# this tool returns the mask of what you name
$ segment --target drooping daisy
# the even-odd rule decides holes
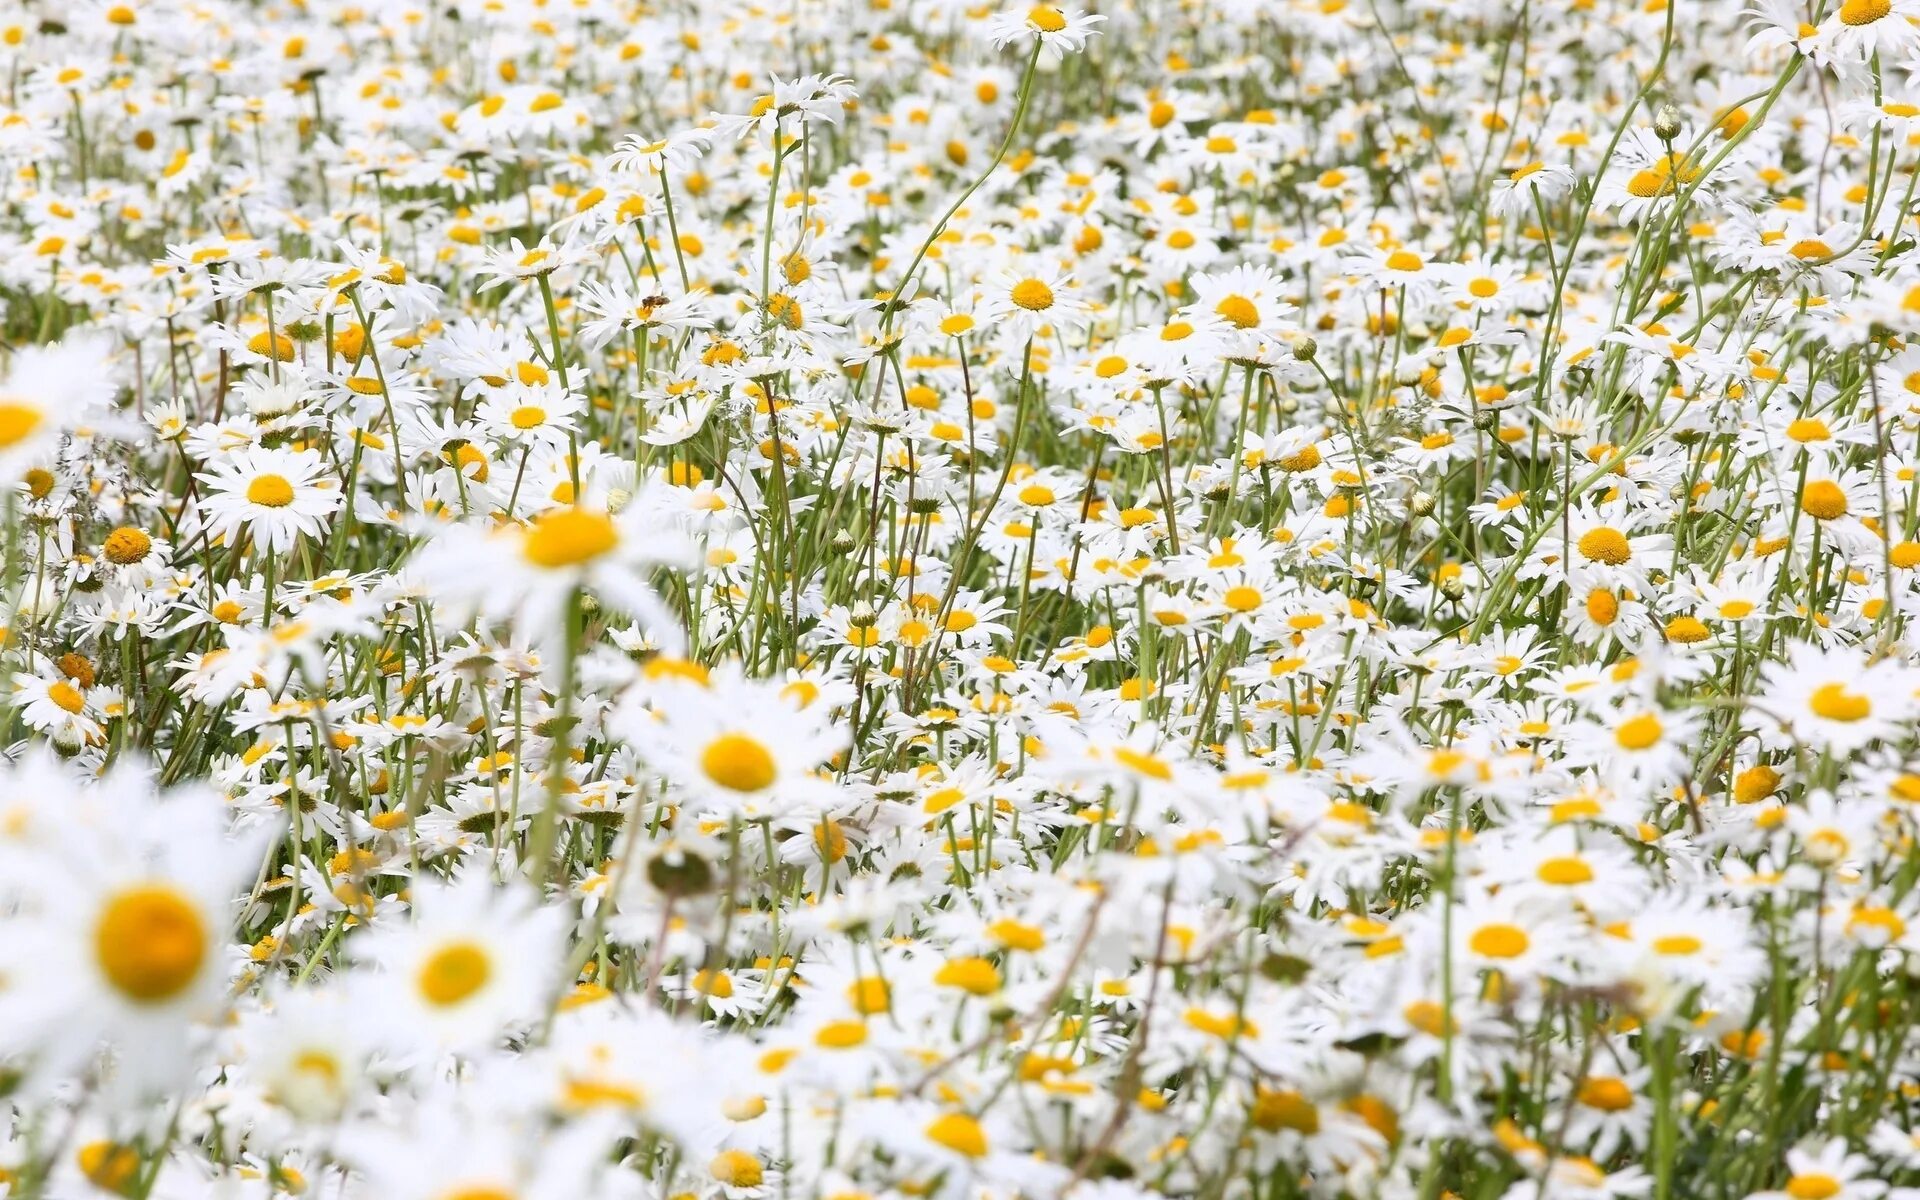
[[[989,19],[986,32],[993,45],[997,48],[1034,38],[1052,59],[1081,50],[1106,17],[1074,8],[1063,8],[1041,2],[1021,12],[1015,11],[996,14]]]

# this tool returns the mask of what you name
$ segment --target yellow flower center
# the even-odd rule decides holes
[[[469,942],[457,942],[443,947],[430,956],[418,972],[417,985],[422,996],[432,1005],[445,1008],[462,1003],[484,987],[492,974],[491,960],[482,946]]]
[[[826,1023],[815,1033],[815,1043],[823,1048],[834,1049],[849,1049],[864,1044],[867,1038],[867,1027],[862,1021],[845,1020]]]
[[[291,361],[295,355],[294,343],[287,335],[263,331],[254,335],[249,339],[248,346],[249,351],[283,361]]]
[[[1756,802],[1773,794],[1780,784],[1780,776],[1771,766],[1760,764],[1742,771],[1735,779],[1734,794],[1736,801],[1743,804]]]
[[[1536,875],[1542,882],[1559,886],[1571,886],[1591,882],[1595,876],[1591,866],[1583,859],[1577,856],[1563,856],[1547,859],[1537,868]]]
[[[543,424],[547,418],[546,410],[538,406],[530,405],[522,405],[513,410],[509,418],[512,425],[519,430],[531,430]]]
[[[724,788],[740,792],[758,792],[770,786],[778,775],[773,755],[762,742],[746,734],[731,731],[721,735],[708,744],[700,759],[701,768],[710,780]]]
[[[151,550],[151,538],[142,530],[128,525],[116,529],[109,534],[103,546],[103,553],[110,562],[123,566],[137,563],[144,559]]]
[[[1822,685],[1814,690],[1809,700],[1809,706],[1816,715],[1826,720],[1849,723],[1865,719],[1871,715],[1872,707],[1870,699],[1864,695],[1848,691],[1843,683],[1834,682]]]
[[[1249,328],[1259,324],[1260,316],[1257,306],[1245,296],[1234,294],[1226,297],[1219,301],[1215,308],[1217,314],[1239,328]]]
[[[1631,547],[1627,538],[1621,531],[1602,525],[1589,531],[1578,538],[1577,549],[1588,560],[1615,567],[1625,563],[1631,558]]]
[[[709,1164],[709,1172],[716,1181],[729,1186],[747,1188],[759,1186],[764,1177],[764,1167],[760,1160],[750,1152],[738,1149],[729,1149],[714,1157]]]
[[[1676,181],[1681,184],[1691,184],[1701,176],[1702,168],[1689,163],[1684,155],[1673,151],[1645,169],[1638,172],[1628,181],[1627,188],[1629,193],[1641,199],[1673,194],[1676,190]]]
[[[1818,520],[1832,520],[1846,515],[1850,509],[1846,492],[1836,483],[1829,480],[1816,480],[1805,485],[1801,495],[1801,510]]]
[[[1616,732],[1616,743],[1625,749],[1636,751],[1645,750],[1656,744],[1662,737],[1664,730],[1659,718],[1651,713],[1642,713],[1625,721]]]
[[[1692,616],[1681,616],[1673,620],[1666,626],[1665,633],[1669,641],[1681,644],[1691,644],[1705,640],[1710,636],[1709,631],[1702,621]]]
[[[619,534],[611,518],[606,513],[575,507],[549,511],[535,519],[525,538],[522,552],[528,561],[538,566],[554,569],[577,566],[611,552],[619,544]]]
[[[975,996],[987,996],[999,990],[1002,980],[999,972],[990,960],[978,957],[960,957],[944,963],[933,979],[938,985],[958,988]]]
[[[1577,1094],[1578,1101],[1585,1106],[1611,1112],[1621,1111],[1631,1107],[1634,1095],[1624,1081],[1615,1077],[1589,1077],[1580,1084]]]
[[[43,414],[39,408],[17,400],[0,399],[0,449],[9,448],[25,441],[43,422]]]
[[[249,502],[260,506],[278,508],[291,504],[294,498],[294,489],[289,480],[279,474],[267,473],[257,477],[247,486],[246,497]]]
[[[1482,957],[1500,959],[1516,958],[1526,953],[1530,946],[1530,940],[1526,932],[1515,924],[1493,923],[1482,927],[1474,932],[1469,943],[1472,951]]]
[[[1046,310],[1053,305],[1055,298],[1052,289],[1044,281],[1034,278],[1028,278],[1022,280],[1011,289],[1010,297],[1013,303],[1023,309],[1036,312]]]
[[[978,1120],[961,1113],[946,1113],[937,1118],[926,1127],[925,1134],[930,1141],[962,1155],[975,1158],[986,1156],[988,1149],[987,1137]]]
[[[1785,1193],[1794,1200],[1828,1200],[1842,1191],[1842,1184],[1837,1178],[1821,1173],[1794,1174],[1788,1181],[1784,1189]],[[1851,8],[1859,0],[1850,0],[1842,10],[1844,21],[1847,8]],[[1886,10],[1886,0],[1879,0],[1882,11]]]
[[[1296,473],[1311,470],[1319,466],[1322,461],[1322,456],[1315,445],[1309,444],[1294,454],[1279,457],[1278,462],[1283,470]]]
[[[1266,1132],[1277,1132],[1283,1129],[1292,1130],[1305,1135],[1316,1134],[1320,1128],[1319,1112],[1313,1102],[1298,1091],[1258,1088],[1251,1109],[1252,1123]]]
[[[82,1146],[76,1154],[76,1161],[86,1179],[105,1192],[128,1195],[136,1182],[141,1164],[141,1156],[133,1147],[109,1141],[96,1141]]]
[[[1068,23],[1064,14],[1056,7],[1045,5],[1032,7],[1027,16],[1028,23],[1043,33],[1057,33],[1065,29]]]
[[[1838,14],[1843,24],[1855,27],[1871,24],[1888,16],[1892,10],[1891,0],[1847,0],[1841,6]],[[1806,1199],[1796,1194],[1797,1200]],[[1821,1195],[1831,1195],[1830,1191]]]
[[[1388,255],[1385,261],[1386,267],[1390,270],[1401,272],[1418,272],[1424,268],[1424,261],[1420,256],[1412,252],[1404,250],[1397,250]]]
[[[207,957],[209,935],[198,910],[182,893],[165,884],[143,884],[119,892],[105,906],[94,929],[95,957],[109,983],[126,998],[141,1004],[161,1003],[177,996],[194,981]]]
[[[846,995],[850,1006],[864,1017],[888,1013],[891,1009],[891,988],[886,980],[877,976],[861,976],[846,988]]]

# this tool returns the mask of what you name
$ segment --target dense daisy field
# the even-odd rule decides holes
[[[1920,1191],[1920,0],[1099,0],[1094,9],[914,0],[0,0],[0,1196],[41,1200],[1360,1200],[1895,1200]]]

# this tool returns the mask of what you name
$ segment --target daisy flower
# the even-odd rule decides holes
[[[321,456],[314,451],[248,447],[233,451],[215,460],[208,471],[197,477],[209,490],[201,504],[210,532],[233,543],[244,533],[272,553],[290,552],[299,538],[318,538],[343,500],[336,481]]]
[[[522,885],[496,886],[484,869],[470,869],[450,884],[416,878],[411,889],[411,908],[404,918],[395,913],[350,943],[351,956],[370,970],[355,979],[364,993],[355,1000],[382,1014],[381,1037],[392,1053],[417,1054],[429,1049],[478,1050],[500,1038],[514,1023],[538,1016],[561,982],[559,962],[564,913],[538,904],[538,898]]]
[[[1097,31],[1096,26],[1108,19],[1101,15],[1085,13],[1082,9],[1057,7],[1049,4],[1037,4],[1023,11],[1001,12],[989,18],[986,33],[991,42],[997,49],[1032,39],[1052,58],[1057,60],[1066,54],[1080,51]]]

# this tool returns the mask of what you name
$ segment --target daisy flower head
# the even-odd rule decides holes
[[[780,815],[795,811],[816,813],[834,802],[839,790],[818,771],[846,746],[844,733],[827,724],[817,707],[796,704],[801,695],[789,688],[726,675],[701,688],[684,688],[659,701],[657,709],[625,710],[615,715],[615,722],[700,810],[721,814]]]
[[[605,161],[608,171],[648,175],[684,172],[700,160],[709,147],[711,136],[707,130],[692,129],[679,131],[658,139],[649,139],[637,134],[631,134],[621,140]]]
[[[1043,3],[1021,10],[1012,10],[996,14],[988,19],[987,36],[996,49],[1033,40],[1037,53],[1044,51],[1050,58],[1057,59],[1082,50],[1106,17],[1070,7],[1060,7]]]
[[[1045,329],[1081,327],[1091,320],[1089,309],[1067,272],[1042,270],[1031,274],[1014,271],[1002,272],[991,285],[975,313],[982,323],[998,324],[1016,345]]]
[[[88,685],[81,679],[57,670],[44,673],[22,672],[15,674],[11,694],[5,699],[8,705],[20,710],[20,717],[28,726],[49,736],[58,745],[71,749],[104,744],[105,730],[97,703],[88,696]]]
[[[1491,186],[1491,203],[1496,212],[1509,219],[1524,219],[1534,215],[1540,206],[1551,208],[1565,198],[1573,189],[1577,177],[1571,169],[1534,159],[1496,178]]]
[[[350,944],[354,959],[370,969],[356,980],[366,993],[360,1002],[383,1015],[379,1033],[392,1053],[415,1054],[428,1050],[476,1050],[503,1036],[517,1022],[538,1016],[560,981],[558,971],[564,913],[538,904],[538,898],[524,883],[497,887],[485,869],[469,869],[451,882],[415,881],[407,914],[392,913]]]
[[[0,868],[11,909],[0,921],[0,963],[10,983],[0,994],[0,1053],[22,1056],[39,1082],[82,1068],[98,1051],[111,1050],[110,1091],[124,1100],[138,1099],[153,1087],[175,1083],[205,1045],[199,1031],[223,1012],[230,978],[222,953],[237,914],[236,898],[258,868],[269,830],[235,837],[220,799],[202,787],[159,795],[142,769],[125,763],[89,787],[70,774],[61,839],[32,847],[0,840]],[[39,770],[31,762],[6,771]]]
[[[1779,729],[1790,738],[1812,748],[1850,754],[1901,729],[1916,714],[1916,672],[1888,659],[1866,663],[1858,650],[1821,648],[1810,643],[1794,645],[1786,661],[1768,666],[1758,708],[1778,722]]]
[[[219,457],[199,479],[209,490],[201,505],[210,532],[233,543],[244,535],[273,554],[290,551],[300,538],[318,538],[344,501],[337,480],[317,451],[245,447]]]
[[[650,576],[655,568],[686,563],[693,553],[692,543],[662,517],[664,507],[656,489],[630,497],[618,512],[589,503],[560,503],[527,519],[494,528],[459,521],[431,530],[432,541],[417,562],[418,576],[427,589],[453,605],[497,619],[520,618],[543,639],[560,641],[564,623],[578,596],[590,594],[606,608],[638,618],[657,637],[672,646],[680,641],[679,620],[661,603]]]
[[[1845,1139],[1807,1141],[1789,1150],[1785,1157],[1786,1176],[1783,1188],[1753,1193],[1749,1200],[1801,1200],[1817,1195],[1825,1200],[1874,1200],[1887,1192],[1889,1186],[1878,1176],[1871,1158],[1851,1150]]]
[[[117,390],[110,367],[112,357],[107,340],[96,335],[80,332],[53,346],[25,346],[14,351],[0,382],[0,480],[15,481],[28,469],[47,458],[62,436],[100,417],[100,410]]]
[[[1835,57],[1864,62],[1877,56],[1884,60],[1908,58],[1920,47],[1920,7],[1911,0],[1845,0],[1833,8],[1821,28]]]

